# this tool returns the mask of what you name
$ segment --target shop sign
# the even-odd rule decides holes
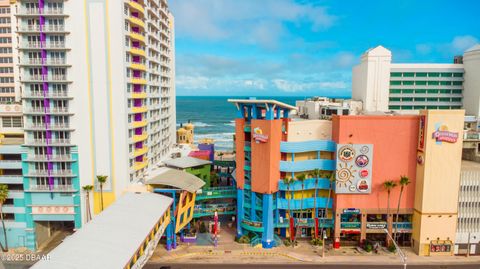
[[[458,136],[459,136],[458,132],[443,131],[437,130],[432,134],[432,138],[435,138],[437,142],[444,142],[453,143],[457,142]]]
[[[387,225],[385,224],[387,223],[367,223],[366,226],[367,229],[385,229]]]
[[[268,140],[268,135],[263,134],[263,132],[259,127],[255,127],[253,131],[253,139],[254,139],[256,143],[266,143]]]
[[[346,209],[343,209],[343,213],[358,214],[360,213],[360,209],[350,208]]]
[[[451,246],[452,244],[448,242],[440,242],[432,241],[430,245],[430,252],[439,253],[447,253],[451,252]]]
[[[422,115],[423,116],[420,116],[419,130],[418,143],[418,150],[423,152],[425,148],[425,132],[426,120],[426,116]]]

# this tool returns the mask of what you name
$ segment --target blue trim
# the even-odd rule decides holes
[[[239,237],[243,235],[241,224],[244,218],[244,190],[240,189],[237,189],[237,236]]]
[[[265,248],[271,248],[273,247],[275,242],[273,233],[274,229],[273,215],[269,212],[272,212],[273,208],[273,198],[272,194],[263,194],[263,199],[262,197],[263,204],[262,225],[263,223],[262,243],[262,247]]]
[[[313,141],[291,142],[286,142],[284,141],[280,142],[280,151],[286,153],[296,153],[316,151],[325,151],[334,152],[336,149],[336,144],[334,141],[326,140],[311,140]]]
[[[251,208],[250,216],[250,220],[255,221],[257,221],[256,216],[255,208],[256,202],[256,194],[255,192],[251,192],[250,203],[252,205]]]
[[[302,205],[302,200],[300,199],[289,199],[283,198],[277,199],[277,208],[280,209],[288,210],[288,200],[290,200],[290,209],[293,210],[297,210],[314,208],[314,199],[315,198],[312,197],[308,198],[304,198],[303,201],[303,208]],[[316,204],[317,208],[325,208],[325,206],[327,202],[328,197],[317,197],[316,202],[317,200]],[[332,208],[333,200],[331,197],[327,208]]]
[[[335,160],[315,159],[313,160],[308,160],[292,162],[293,161],[280,161],[280,171],[283,172],[295,172],[310,171],[316,169],[326,170],[333,171],[335,170],[335,164],[336,166]]]
[[[313,178],[307,178],[303,183],[303,188],[304,190],[313,189],[329,189],[330,185],[329,179],[325,178],[319,178],[317,182],[317,184],[315,184],[315,179]],[[302,190],[302,183],[299,181],[294,181],[294,182],[290,184],[286,184],[282,181],[284,180],[279,180],[279,190],[286,191],[297,191]]]

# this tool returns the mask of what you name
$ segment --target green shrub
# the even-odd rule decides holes
[[[311,239],[310,243],[315,246],[322,246],[323,242],[322,243],[322,239],[318,238],[315,239],[314,237],[313,239]]]
[[[371,252],[373,250],[373,246],[370,244],[366,244],[364,248],[365,251],[367,252]]]
[[[397,252],[396,251],[396,249],[395,245],[391,244],[392,245],[388,246],[388,250],[393,253]]]
[[[251,242],[250,238],[246,235],[244,235],[239,238],[238,239],[238,243],[243,244],[249,244]]]

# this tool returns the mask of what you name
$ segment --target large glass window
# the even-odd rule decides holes
[[[462,85],[462,81],[453,81],[453,85],[459,86],[457,85]]]
[[[416,73],[416,77],[427,77],[427,73]]]
[[[439,98],[439,101],[442,102],[450,102],[450,98]]]
[[[428,76],[431,77],[439,77],[439,73],[428,73]]]
[[[428,83],[425,81],[415,81],[415,85],[425,85]]]
[[[414,77],[414,73],[413,72],[409,72],[407,73],[403,73],[403,76],[406,77]]]
[[[414,85],[414,81],[403,81],[403,85]]]
[[[460,89],[455,89],[457,90],[452,90],[452,93],[455,94],[462,94],[462,90]]]
[[[450,81],[440,81],[440,85],[450,85],[453,83]]]
[[[451,90],[442,89],[438,91],[442,94],[450,94],[451,92]]]
[[[403,92],[402,93],[406,94],[410,93],[414,93],[414,90],[412,89],[405,89],[401,91]]]
[[[401,89],[390,89],[390,93],[395,94],[400,94],[402,92]]]
[[[397,97],[391,97],[390,96],[389,101],[401,101],[401,98]]]
[[[438,92],[438,90],[436,89],[429,89],[426,91],[430,94],[437,94]]]
[[[424,89],[417,89],[416,88],[415,93],[426,93],[426,90]]]
[[[441,77],[452,77],[452,73],[441,73]]]
[[[456,77],[463,77],[463,73],[453,73],[453,76]]]
[[[391,72],[390,76],[391,74],[391,77],[401,77],[402,75],[402,73],[398,72]]]
[[[401,85],[401,81],[390,81],[390,85]]]
[[[428,81],[428,85],[439,85],[439,81]]]

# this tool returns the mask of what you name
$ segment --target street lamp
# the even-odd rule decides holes
[[[383,229],[384,231],[392,241],[398,253],[404,268],[405,269],[407,268],[407,258],[406,256],[397,244],[395,240],[394,240],[390,234],[387,229]]]

